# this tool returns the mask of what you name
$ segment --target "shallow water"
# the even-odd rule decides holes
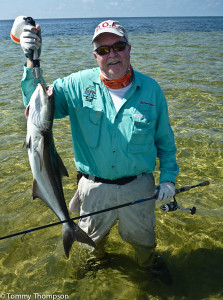
[[[173,276],[174,284],[169,287],[158,282],[137,267],[134,261],[134,253],[130,246],[121,241],[116,226],[112,229],[107,246],[109,257],[103,264],[90,268],[87,273],[80,261],[80,251],[77,244],[73,245],[70,260],[66,259],[63,250],[60,226],[31,233],[22,238],[16,237],[0,241],[0,299],[26,299],[30,294],[33,299],[49,299],[57,295],[62,299],[117,300],[178,299],[223,299],[223,206],[222,197],[223,173],[222,169],[223,159],[222,152],[223,138],[222,133],[223,55],[222,48],[223,32],[200,32],[168,33],[131,35],[132,49],[132,67],[156,79],[163,89],[168,101],[171,123],[175,134],[178,151],[177,158],[181,171],[178,177],[176,188],[209,180],[211,184],[207,187],[200,187],[178,195],[177,200],[179,205],[186,207],[197,206],[197,213],[193,216],[186,211],[180,210],[164,214],[157,205],[156,214],[157,252],[163,254]],[[7,40],[0,40],[1,59],[0,78],[0,164],[1,172],[0,185],[1,191],[0,236],[57,221],[52,212],[39,200],[32,201],[32,176],[28,162],[27,151],[22,147],[26,132],[26,122],[20,88],[20,82],[24,60],[20,47]],[[47,83],[51,83],[55,78],[67,75],[74,71],[91,67],[96,65],[91,53],[90,36],[79,37],[71,36],[46,37],[44,44],[41,63]],[[71,140],[69,119],[55,120],[54,133],[56,146],[71,176],[63,180],[65,196],[68,204],[76,188],[76,179]],[[77,278],[77,272],[80,268],[83,274]],[[158,183],[158,169],[154,175]]]

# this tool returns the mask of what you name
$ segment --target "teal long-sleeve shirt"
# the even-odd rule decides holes
[[[99,68],[94,68],[88,70],[80,71],[62,79],[55,80],[53,84],[54,90],[55,112],[55,118],[61,118],[69,116],[71,128],[75,162],[77,169],[84,173],[107,179],[113,179],[130,176],[137,175],[144,172],[149,173],[154,171],[156,163],[156,157],[159,157],[160,167],[160,182],[165,181],[170,181],[175,182],[175,178],[179,171],[176,161],[176,148],[174,140],[174,136],[169,121],[168,110],[166,100],[160,87],[156,81],[145,75],[135,71],[132,86],[122,100],[122,106],[117,113],[107,87],[101,81],[99,74]],[[32,69],[25,67],[21,84],[23,93],[23,99],[26,107],[35,88],[33,81]]]

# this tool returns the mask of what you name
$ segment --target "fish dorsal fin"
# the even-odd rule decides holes
[[[60,175],[61,180],[63,176],[69,177],[68,171],[67,171],[66,167],[65,167],[63,162],[61,158],[57,152],[56,154],[57,160],[59,173]]]
[[[42,199],[40,190],[39,189],[38,184],[35,178],[33,181],[33,186],[32,193],[33,199],[40,198],[38,199]]]

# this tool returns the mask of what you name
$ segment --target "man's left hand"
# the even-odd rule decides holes
[[[156,189],[157,197],[156,201],[161,202],[167,202],[171,201],[172,198],[175,194],[175,187],[173,183],[168,181],[163,181],[165,182],[161,182],[160,185],[158,185]]]

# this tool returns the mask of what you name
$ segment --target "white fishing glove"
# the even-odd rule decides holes
[[[157,197],[156,201],[161,202],[167,202],[171,201],[172,198],[175,194],[175,187],[173,183],[168,181],[163,181],[165,182],[161,182],[160,185],[158,185],[156,189]]]
[[[39,30],[37,31],[36,27],[35,27],[31,25],[25,25],[22,33],[20,37],[20,43],[24,53],[27,58],[31,61],[33,61],[33,58],[34,50],[38,49],[38,57],[40,57],[41,51],[42,38],[41,37],[41,30]]]

